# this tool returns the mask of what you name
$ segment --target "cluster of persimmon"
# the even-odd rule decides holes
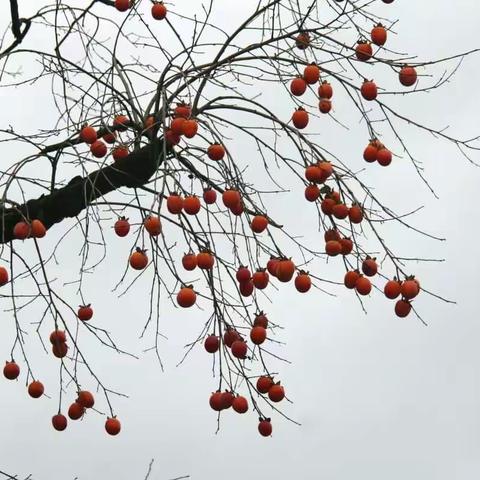
[[[380,48],[387,42],[387,31],[382,24],[377,24],[372,29],[370,34],[371,42],[370,42],[365,39],[360,39],[355,49],[356,58],[360,61],[367,62],[373,57],[373,50],[372,43]],[[399,80],[402,85],[408,87],[413,86],[417,80],[417,73],[414,67],[405,64],[399,71]],[[363,98],[368,101],[376,100],[378,93],[378,89],[376,83],[372,80],[363,79],[364,81],[360,88],[360,92]]]
[[[80,140],[89,145],[90,151],[95,158],[102,158],[106,156],[108,152],[107,144],[113,144],[118,140],[116,131],[125,131],[130,123],[129,119],[124,115],[119,115],[114,118],[113,123],[115,130],[106,132],[101,138],[98,138],[98,132],[93,126],[86,125],[82,128],[79,134]],[[127,157],[130,153],[128,147],[123,144],[119,144],[110,150],[115,163]]]
[[[197,120],[191,117],[192,113],[190,104],[180,103],[174,108],[173,117],[170,122],[170,124],[164,133],[165,140],[170,146],[174,146],[178,144],[183,136],[189,139],[194,138],[198,131],[198,124]],[[151,116],[147,118],[146,124],[146,128],[150,128],[155,122],[154,117]]]
[[[207,352],[213,354],[218,351],[222,342],[225,348],[230,349],[231,354],[236,358],[243,361],[247,356],[248,350],[247,343],[239,332],[234,327],[227,327],[224,332],[222,337],[212,334],[206,337],[204,343],[204,347]],[[212,393],[209,400],[210,407],[214,410],[219,412],[231,407],[238,413],[246,413],[248,410],[248,402],[246,398],[240,395],[236,395],[231,391],[223,391],[219,390]],[[285,396],[284,388],[279,382],[275,382],[271,376],[267,375],[263,375],[257,378],[256,389],[259,394],[263,395],[267,394],[270,401],[277,403],[281,401]],[[258,345],[263,344],[267,337],[268,321],[267,317],[263,311],[256,314],[252,327],[249,333],[250,338],[253,344]],[[259,420],[259,432],[264,436],[269,436],[272,431],[270,419],[266,419],[262,417]],[[243,273],[244,270],[238,270]]]
[[[156,20],[162,20],[166,18],[167,13],[167,9],[163,2],[154,2],[151,8],[151,13],[152,17]],[[125,12],[129,10],[134,6],[135,0],[115,0],[114,4],[116,9],[121,12]]]
[[[13,231],[13,235],[15,239],[24,240],[28,238],[43,238],[46,234],[46,229],[43,223],[39,219],[35,219],[30,222],[26,220],[18,222],[14,225]]]
[[[86,410],[93,407],[95,402],[93,394],[86,390],[79,390],[76,400],[68,407],[68,417],[72,420],[77,420],[83,417]],[[50,333],[49,339],[52,346],[52,351],[55,356],[62,359],[66,354],[68,349],[66,332],[57,329]],[[16,380],[20,374],[20,367],[14,360],[6,361],[3,371],[4,377],[9,380]],[[36,399],[43,396],[45,389],[43,383],[38,380],[33,380],[28,386],[27,391],[29,396]],[[66,429],[68,421],[66,416],[59,411],[51,420],[53,428],[58,431],[62,431]],[[117,435],[120,431],[120,423],[116,417],[108,418],[105,423],[105,429],[109,435]]]
[[[396,303],[394,309],[397,316],[403,318],[409,315],[412,308],[411,301],[413,299],[420,293],[420,282],[413,276],[409,276],[403,281],[401,281],[396,278],[387,282],[384,287],[384,293],[387,298],[393,300],[401,296],[401,297]]]
[[[308,85],[315,85],[320,79],[320,69],[314,62],[305,67],[302,76],[298,76],[291,81],[290,86],[290,91],[294,96],[299,97],[303,95],[306,92]],[[323,80],[318,87],[319,107],[320,112],[325,114],[330,112],[332,106],[331,101],[333,94],[333,89],[329,81]],[[308,123],[308,114],[303,108],[299,108],[292,116],[292,121],[296,128],[302,129],[306,127]]]
[[[327,161],[319,161],[315,164],[312,164],[306,167],[304,175],[305,177],[310,183],[305,190],[305,197],[307,201],[314,202],[320,197],[321,191],[318,185],[324,183],[333,173],[333,167],[331,163]]]
[[[392,300],[401,297],[396,303],[394,310],[397,316],[403,318],[409,314],[412,308],[411,300],[419,294],[420,290],[420,285],[417,279],[413,276],[409,276],[403,282],[395,278],[387,282],[384,287],[384,293],[387,298]],[[356,290],[359,295],[368,295],[371,291],[372,285],[368,277],[372,277],[376,275],[378,271],[378,266],[375,259],[367,256],[363,261],[361,266],[362,274],[357,270],[348,271],[345,275],[344,279],[344,283],[347,288]]]
[[[391,151],[384,146],[378,139],[372,139],[364,150],[363,155],[364,160],[369,163],[372,163],[376,161],[382,166],[387,166],[391,164],[392,160],[392,155]]]
[[[379,23],[372,28],[370,35],[371,41],[364,39],[360,39],[357,44],[355,50],[355,55],[358,61],[367,62],[374,56],[372,44],[381,47],[387,42],[387,31],[385,27]],[[320,79],[320,69],[315,63],[311,63],[304,68],[304,74],[293,79],[290,84],[290,91],[294,96],[299,97],[306,92],[308,85],[315,85]],[[328,81],[324,80],[318,87],[319,109],[321,113],[326,114],[330,112],[332,107],[331,99],[333,96],[333,89],[331,85]],[[399,71],[399,80],[402,85],[408,87],[413,86],[417,80],[417,73],[414,67],[405,64]],[[360,92],[363,98],[368,101],[372,101],[376,99],[378,94],[378,88],[376,84],[373,80],[365,79],[360,87]],[[299,129],[303,129],[308,125],[309,119],[308,113],[303,107],[299,107],[292,115],[292,122],[295,127]],[[295,39],[297,48],[304,50],[310,45],[311,39],[308,32],[302,32]]]

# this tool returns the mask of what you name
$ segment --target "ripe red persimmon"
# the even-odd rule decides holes
[[[358,224],[362,222],[363,218],[363,209],[357,204],[355,204],[350,207],[348,214],[350,221],[354,224]]]
[[[221,405],[222,409],[227,409],[231,407],[235,398],[235,397],[231,391],[226,391],[221,394]]]
[[[331,110],[332,106],[332,104],[331,100],[322,98],[319,102],[319,111],[324,114],[328,114]]]
[[[308,185],[305,190],[305,197],[307,201],[311,202],[315,202],[320,196],[320,190],[317,185],[313,184],[312,185]]]
[[[307,83],[303,78],[299,77],[297,77],[292,80],[290,84],[290,89],[291,93],[295,96],[300,96],[304,94],[307,88]]]
[[[345,275],[344,280],[344,284],[347,288],[352,289],[354,289],[356,285],[357,280],[361,277],[358,271],[348,271]]]
[[[259,234],[263,232],[267,227],[269,222],[268,223],[268,219],[265,216],[261,215],[257,215],[252,219],[251,226],[253,232]]]
[[[136,270],[141,270],[145,268],[148,264],[148,256],[146,255],[146,251],[141,249],[137,247],[135,252],[134,252],[130,255],[129,262],[131,267]]]
[[[111,144],[115,143],[116,137],[116,132],[112,131],[114,132],[108,132],[105,134],[104,134],[102,138],[106,143]]]
[[[179,214],[183,211],[184,202],[183,198],[179,195],[175,193],[171,193],[167,198],[167,207],[168,211],[172,214]]]
[[[81,418],[83,415],[85,411],[84,407],[79,404],[78,402],[73,402],[70,406],[68,410],[68,414],[69,418],[73,420],[77,420]]]
[[[232,345],[231,347],[232,355],[240,359],[245,359],[247,354],[248,348],[246,343],[242,340],[235,340]]]
[[[120,217],[115,223],[114,226],[114,230],[117,236],[122,237],[124,237],[129,234],[130,228],[129,220],[124,217]]]
[[[252,282],[256,289],[264,289],[268,286],[269,280],[269,275],[266,269],[258,269],[252,276]]]
[[[209,399],[209,404],[211,408],[215,411],[221,411],[223,407],[222,396],[222,392],[218,391],[213,393],[212,393]]]
[[[113,124],[119,131],[123,131],[127,130],[130,123],[130,122],[129,118],[125,115],[117,115],[114,119]]]
[[[305,293],[309,291],[311,287],[311,279],[309,275],[305,272],[301,271],[297,276],[294,283],[297,290],[297,291],[301,293]]]
[[[272,433],[272,427],[270,419],[264,419],[259,422],[258,426],[258,430],[259,432],[262,436],[267,437],[271,435]]]
[[[208,157],[212,160],[218,161],[223,159],[225,155],[225,149],[222,144],[214,143],[216,144],[212,144],[208,147],[207,152]]]
[[[268,328],[268,320],[266,315],[262,312],[260,312],[255,317],[253,326],[260,326],[266,329]]]
[[[270,275],[276,277],[276,272],[278,265],[280,259],[276,257],[271,257],[267,263],[267,269]]]
[[[361,295],[367,295],[371,292],[372,286],[370,281],[367,277],[361,276],[360,275],[356,282],[355,287],[356,291]]]
[[[30,226],[27,222],[21,221],[16,223],[13,229],[13,234],[16,239],[20,239],[23,240],[29,237],[30,235]]]
[[[341,254],[343,255],[347,255],[351,253],[353,249],[353,241],[349,238],[342,238],[340,241],[342,248]]]
[[[360,90],[362,95],[365,100],[370,101],[375,100],[378,94],[378,90],[376,84],[372,81],[365,80],[362,85]]]
[[[234,342],[241,339],[241,335],[234,329],[229,327],[225,330],[223,337],[223,340],[226,346],[230,348],[231,348]]]
[[[214,335],[208,335],[205,340],[204,345],[205,350],[209,353],[214,353],[218,351],[220,344],[220,338]]]
[[[420,288],[419,284],[416,280],[412,279],[406,279],[401,285],[401,293],[404,298],[409,300],[415,298],[418,294],[420,290]]]
[[[191,115],[191,107],[189,104],[183,103],[178,103],[174,110],[174,117],[177,118],[181,117],[182,118],[189,119]]]
[[[164,134],[164,137],[166,142],[169,146],[173,146],[178,145],[181,139],[180,134],[175,133],[172,129],[167,129]]]
[[[319,85],[318,90],[318,94],[320,99],[325,99],[330,100],[333,96],[333,89],[330,83],[326,81],[324,81]]]
[[[294,274],[295,270],[295,266],[294,262],[290,259],[281,259],[278,264],[276,271],[276,275],[279,281],[286,283],[290,281]]]
[[[327,242],[333,240],[340,241],[341,237],[340,233],[335,229],[328,229],[330,230],[326,230],[324,234],[324,238],[325,242]]]
[[[412,86],[416,83],[417,79],[417,73],[414,67],[409,66],[405,66],[400,70],[399,75],[399,80],[402,85],[407,87]]]
[[[183,131],[183,135],[187,138],[192,138],[197,134],[198,130],[198,122],[193,119],[189,119],[184,122],[182,127]]]
[[[357,44],[355,51],[356,56],[358,60],[363,61],[367,61],[372,57],[373,51],[371,44],[367,42],[361,41]]]
[[[20,372],[20,368],[14,361],[10,361],[10,362],[6,361],[6,363],[4,367],[3,372],[4,377],[10,380],[14,380],[19,377]]]
[[[80,132],[80,139],[84,142],[88,144],[90,144],[94,143],[97,139],[97,133],[95,129],[93,127],[89,126],[84,126]]]
[[[118,11],[123,12],[127,11],[131,6],[130,1],[131,0],[115,0],[115,7]]]
[[[326,242],[325,249],[327,255],[331,256],[335,256],[339,255],[342,251],[342,246],[339,240],[330,240]]]
[[[260,376],[257,380],[256,387],[259,393],[266,394],[267,394],[270,389],[274,384],[273,379],[269,376]]]
[[[33,398],[38,398],[42,396],[44,392],[44,388],[43,384],[39,381],[33,381],[29,384],[28,389],[28,394]]]
[[[362,261],[362,272],[367,276],[371,277],[375,275],[377,275],[376,274],[378,270],[378,266],[375,260],[376,259],[370,258],[369,257]]]
[[[248,297],[252,295],[254,289],[254,285],[252,280],[250,280],[246,282],[242,282],[239,284],[239,288],[240,294],[244,297]]]
[[[321,203],[321,208],[322,212],[326,215],[332,215],[333,213],[333,208],[336,204],[335,200],[331,198],[324,198]]]
[[[401,283],[397,280],[390,280],[385,284],[384,289],[384,293],[387,298],[391,299],[395,299],[400,295],[401,291]]]
[[[83,305],[79,306],[77,313],[78,318],[82,321],[89,321],[93,316],[93,310],[90,305],[90,304],[86,305]]]
[[[380,148],[377,152],[377,154],[376,158],[379,164],[383,166],[389,166],[392,161],[392,154],[388,149],[384,148]]]
[[[217,198],[217,194],[216,191],[210,188],[205,188],[203,194],[203,198],[206,204],[210,205],[215,203]]]
[[[193,287],[189,286],[190,287],[185,287],[181,288],[179,292],[177,294],[177,304],[183,308],[188,308],[194,305],[196,301],[196,294],[194,290],[193,291]]]
[[[319,80],[320,74],[320,70],[318,66],[314,63],[311,63],[305,67],[303,77],[307,84],[314,84],[318,82]]]
[[[201,204],[200,201],[198,197],[194,195],[190,195],[190,196],[185,197],[184,201],[183,206],[184,211],[189,215],[194,215],[198,214],[201,208]]]
[[[332,209],[333,216],[338,219],[343,219],[347,218],[349,213],[349,209],[346,205],[342,203],[337,203],[339,204],[334,205]]]
[[[7,284],[9,280],[9,276],[8,272],[6,268],[2,266],[1,268],[0,266],[0,286],[3,286]]]
[[[211,252],[207,250],[202,250],[197,256],[197,264],[199,268],[205,270],[209,270],[213,268],[215,261],[215,259]]]
[[[83,407],[86,408],[91,408],[95,405],[95,400],[93,394],[88,391],[84,390],[78,392],[78,397],[76,401],[77,402]]]
[[[146,231],[151,235],[149,236],[158,236],[162,231],[162,225],[159,217],[151,215],[150,215],[145,218],[145,219],[143,223],[144,226]]]
[[[63,431],[66,429],[67,425],[67,419],[64,415],[60,414],[58,414],[53,416],[51,421],[52,423],[53,428],[58,431]]]
[[[316,183],[321,183],[324,179],[324,175],[321,168],[320,168],[318,164],[312,164],[314,165],[309,165],[305,170],[305,177],[309,182]]]
[[[153,18],[157,20],[162,20],[166,17],[167,13],[167,9],[163,3],[164,2],[158,2],[160,3],[155,3],[152,5],[151,12]]]
[[[371,142],[364,150],[363,155],[364,160],[369,163],[374,163],[377,159],[378,148],[376,144]]]
[[[234,398],[232,405],[233,410],[238,413],[242,414],[247,412],[248,410],[248,402],[246,398],[242,396],[238,396]]]
[[[49,338],[50,342],[52,345],[64,343],[67,341],[66,333],[63,331],[57,329],[57,330],[52,331]]]
[[[68,351],[68,347],[66,343],[58,343],[52,345],[52,351],[53,355],[57,358],[63,358],[67,355]]]
[[[309,117],[308,112],[301,107],[300,106],[292,115],[292,121],[294,126],[299,129],[303,129],[307,126],[309,121]]]
[[[225,206],[226,207],[230,209],[236,207],[241,202],[241,198],[240,193],[236,190],[232,189],[228,189],[223,192],[222,197],[223,202]]]
[[[261,326],[255,326],[251,329],[250,334],[250,338],[252,342],[256,345],[258,345],[263,344],[267,337],[267,330]]]
[[[243,283],[248,281],[250,280],[252,275],[251,274],[250,270],[246,267],[244,266],[240,266],[237,271],[236,274],[236,278],[239,283]]]
[[[300,33],[299,33],[295,40],[296,47],[301,50],[305,50],[310,44],[310,36],[308,32],[302,32]]]
[[[38,219],[33,219],[30,226],[31,228],[31,236],[34,238],[41,238],[45,237],[46,233],[46,229],[43,223]]]
[[[114,160],[116,162],[128,157],[129,153],[128,147],[124,146],[118,146],[112,149],[112,156]]]
[[[111,418],[107,418],[106,422],[105,423],[105,429],[108,434],[114,436],[118,434],[120,432],[121,428],[121,424],[119,420],[115,417]]]
[[[191,253],[185,254],[182,258],[182,265],[185,270],[189,271],[193,271],[197,266],[197,256],[193,252],[189,252]]]
[[[179,117],[173,119],[170,124],[170,130],[175,134],[179,136],[183,135],[183,129],[185,120],[183,117]]]
[[[387,37],[387,32],[384,26],[380,24],[377,24],[371,31],[371,39],[374,44],[378,46],[382,46],[386,43]]]
[[[410,312],[412,308],[411,304],[408,300],[402,299],[401,299],[396,302],[395,307],[395,312],[398,317],[403,318],[407,316]]]
[[[280,402],[285,396],[284,387],[279,384],[275,384],[270,387],[270,388],[268,392],[269,399],[274,402]]]
[[[107,153],[107,147],[104,142],[100,140],[96,140],[95,142],[91,144],[90,149],[91,152],[94,157],[99,158],[104,158]]]

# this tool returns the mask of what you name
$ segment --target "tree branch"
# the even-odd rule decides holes
[[[7,208],[0,206],[0,243],[5,243],[13,240],[13,229],[16,223],[25,219],[30,220],[37,219],[41,220],[47,229],[67,218],[76,216],[89,205],[97,199],[121,187],[135,188],[145,185],[163,162],[164,156],[163,142],[157,139],[148,145],[133,151],[125,158],[110,165],[97,170],[85,177],[75,176],[65,187],[54,190],[50,195],[43,195],[36,199],[29,200],[24,204],[17,207]]]

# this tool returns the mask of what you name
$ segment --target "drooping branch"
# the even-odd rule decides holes
[[[145,185],[163,162],[164,155],[163,142],[157,140],[132,152],[125,158],[118,161],[113,165],[106,166],[91,173],[85,177],[76,176],[64,187],[54,190],[51,194],[43,195],[36,199],[29,200],[25,204],[12,208],[0,207],[0,243],[6,243],[13,239],[13,229],[16,223],[25,219],[30,220],[37,219],[41,220],[47,229],[67,218],[75,217],[95,200],[109,193],[122,187],[135,188]]]

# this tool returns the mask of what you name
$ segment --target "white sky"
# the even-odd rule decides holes
[[[211,374],[211,359],[200,347],[177,369],[185,344],[194,339],[208,312],[180,312],[165,303],[161,319],[162,331],[170,338],[160,345],[167,370],[162,374],[152,356],[140,353],[151,344],[137,339],[146,315],[147,282],[141,283],[130,295],[119,299],[111,292],[122,270],[115,260],[126,251],[111,234],[106,235],[112,246],[106,261],[89,277],[85,290],[95,307],[96,324],[112,331],[121,344],[143,357],[138,361],[121,357],[85,342],[100,374],[112,387],[129,395],[129,399],[115,398],[115,407],[124,428],[120,436],[112,438],[103,433],[104,417],[94,413],[58,434],[50,427],[50,419],[57,409],[58,361],[44,354],[34,334],[28,343],[47,392],[54,398],[29,399],[22,382],[0,381],[2,404],[0,412],[0,470],[44,480],[108,478],[143,479],[151,458],[156,459],[151,479],[165,480],[188,473],[194,479],[227,477],[231,480],[266,478],[315,478],[333,480],[435,480],[472,479],[480,476],[480,380],[476,369],[480,360],[477,294],[478,261],[476,251],[479,169],[467,163],[453,148],[426,135],[411,134],[409,145],[425,163],[425,174],[441,199],[434,200],[409,166],[396,166],[365,177],[387,203],[405,211],[422,204],[426,207],[414,218],[414,224],[446,238],[447,242],[426,241],[397,226],[384,225],[384,233],[403,254],[445,258],[445,262],[412,266],[429,289],[458,302],[452,306],[423,295],[416,303],[429,327],[425,327],[412,316],[401,321],[393,316],[393,305],[378,294],[366,300],[368,315],[364,315],[354,297],[341,288],[333,289],[336,299],[314,291],[302,297],[288,290],[271,294],[275,302],[267,307],[268,313],[286,328],[280,335],[286,346],[278,350],[293,363],[276,365],[292,405],[284,405],[285,412],[303,425],[298,427],[273,413],[273,437],[260,438],[254,413],[240,416],[228,411],[222,418],[222,428],[216,436],[216,415],[208,407],[208,395],[216,386]],[[476,1],[397,2],[377,7],[399,21],[392,44],[399,50],[417,53],[420,59],[442,57],[477,47],[480,6]],[[439,128],[448,124],[460,138],[478,134],[479,82],[478,55],[466,59],[454,79],[440,91],[402,99],[413,116]],[[1,110],[0,127],[23,122],[27,131],[38,127],[38,105],[50,100],[31,88],[8,96],[0,89]],[[338,101],[336,114],[352,128],[348,133],[326,123],[334,135],[324,134],[324,141],[344,162],[356,158],[365,133],[356,133],[358,118],[350,118]],[[59,283],[74,279],[78,269],[76,249],[63,251],[56,272],[63,276]],[[229,24],[245,16],[252,1],[234,7],[223,2],[218,18]],[[0,350],[7,359],[13,336],[11,312],[4,312],[5,333],[0,340]],[[307,215],[300,217],[285,199],[283,217],[299,228],[307,227]],[[329,277],[342,278],[341,270],[329,265],[324,267]],[[24,325],[37,321],[42,311],[31,309]],[[73,306],[78,302],[73,288],[65,292]],[[5,1],[0,10],[4,26],[9,12]],[[2,152],[2,157],[17,155],[11,145]],[[279,108],[292,109],[288,99]]]

